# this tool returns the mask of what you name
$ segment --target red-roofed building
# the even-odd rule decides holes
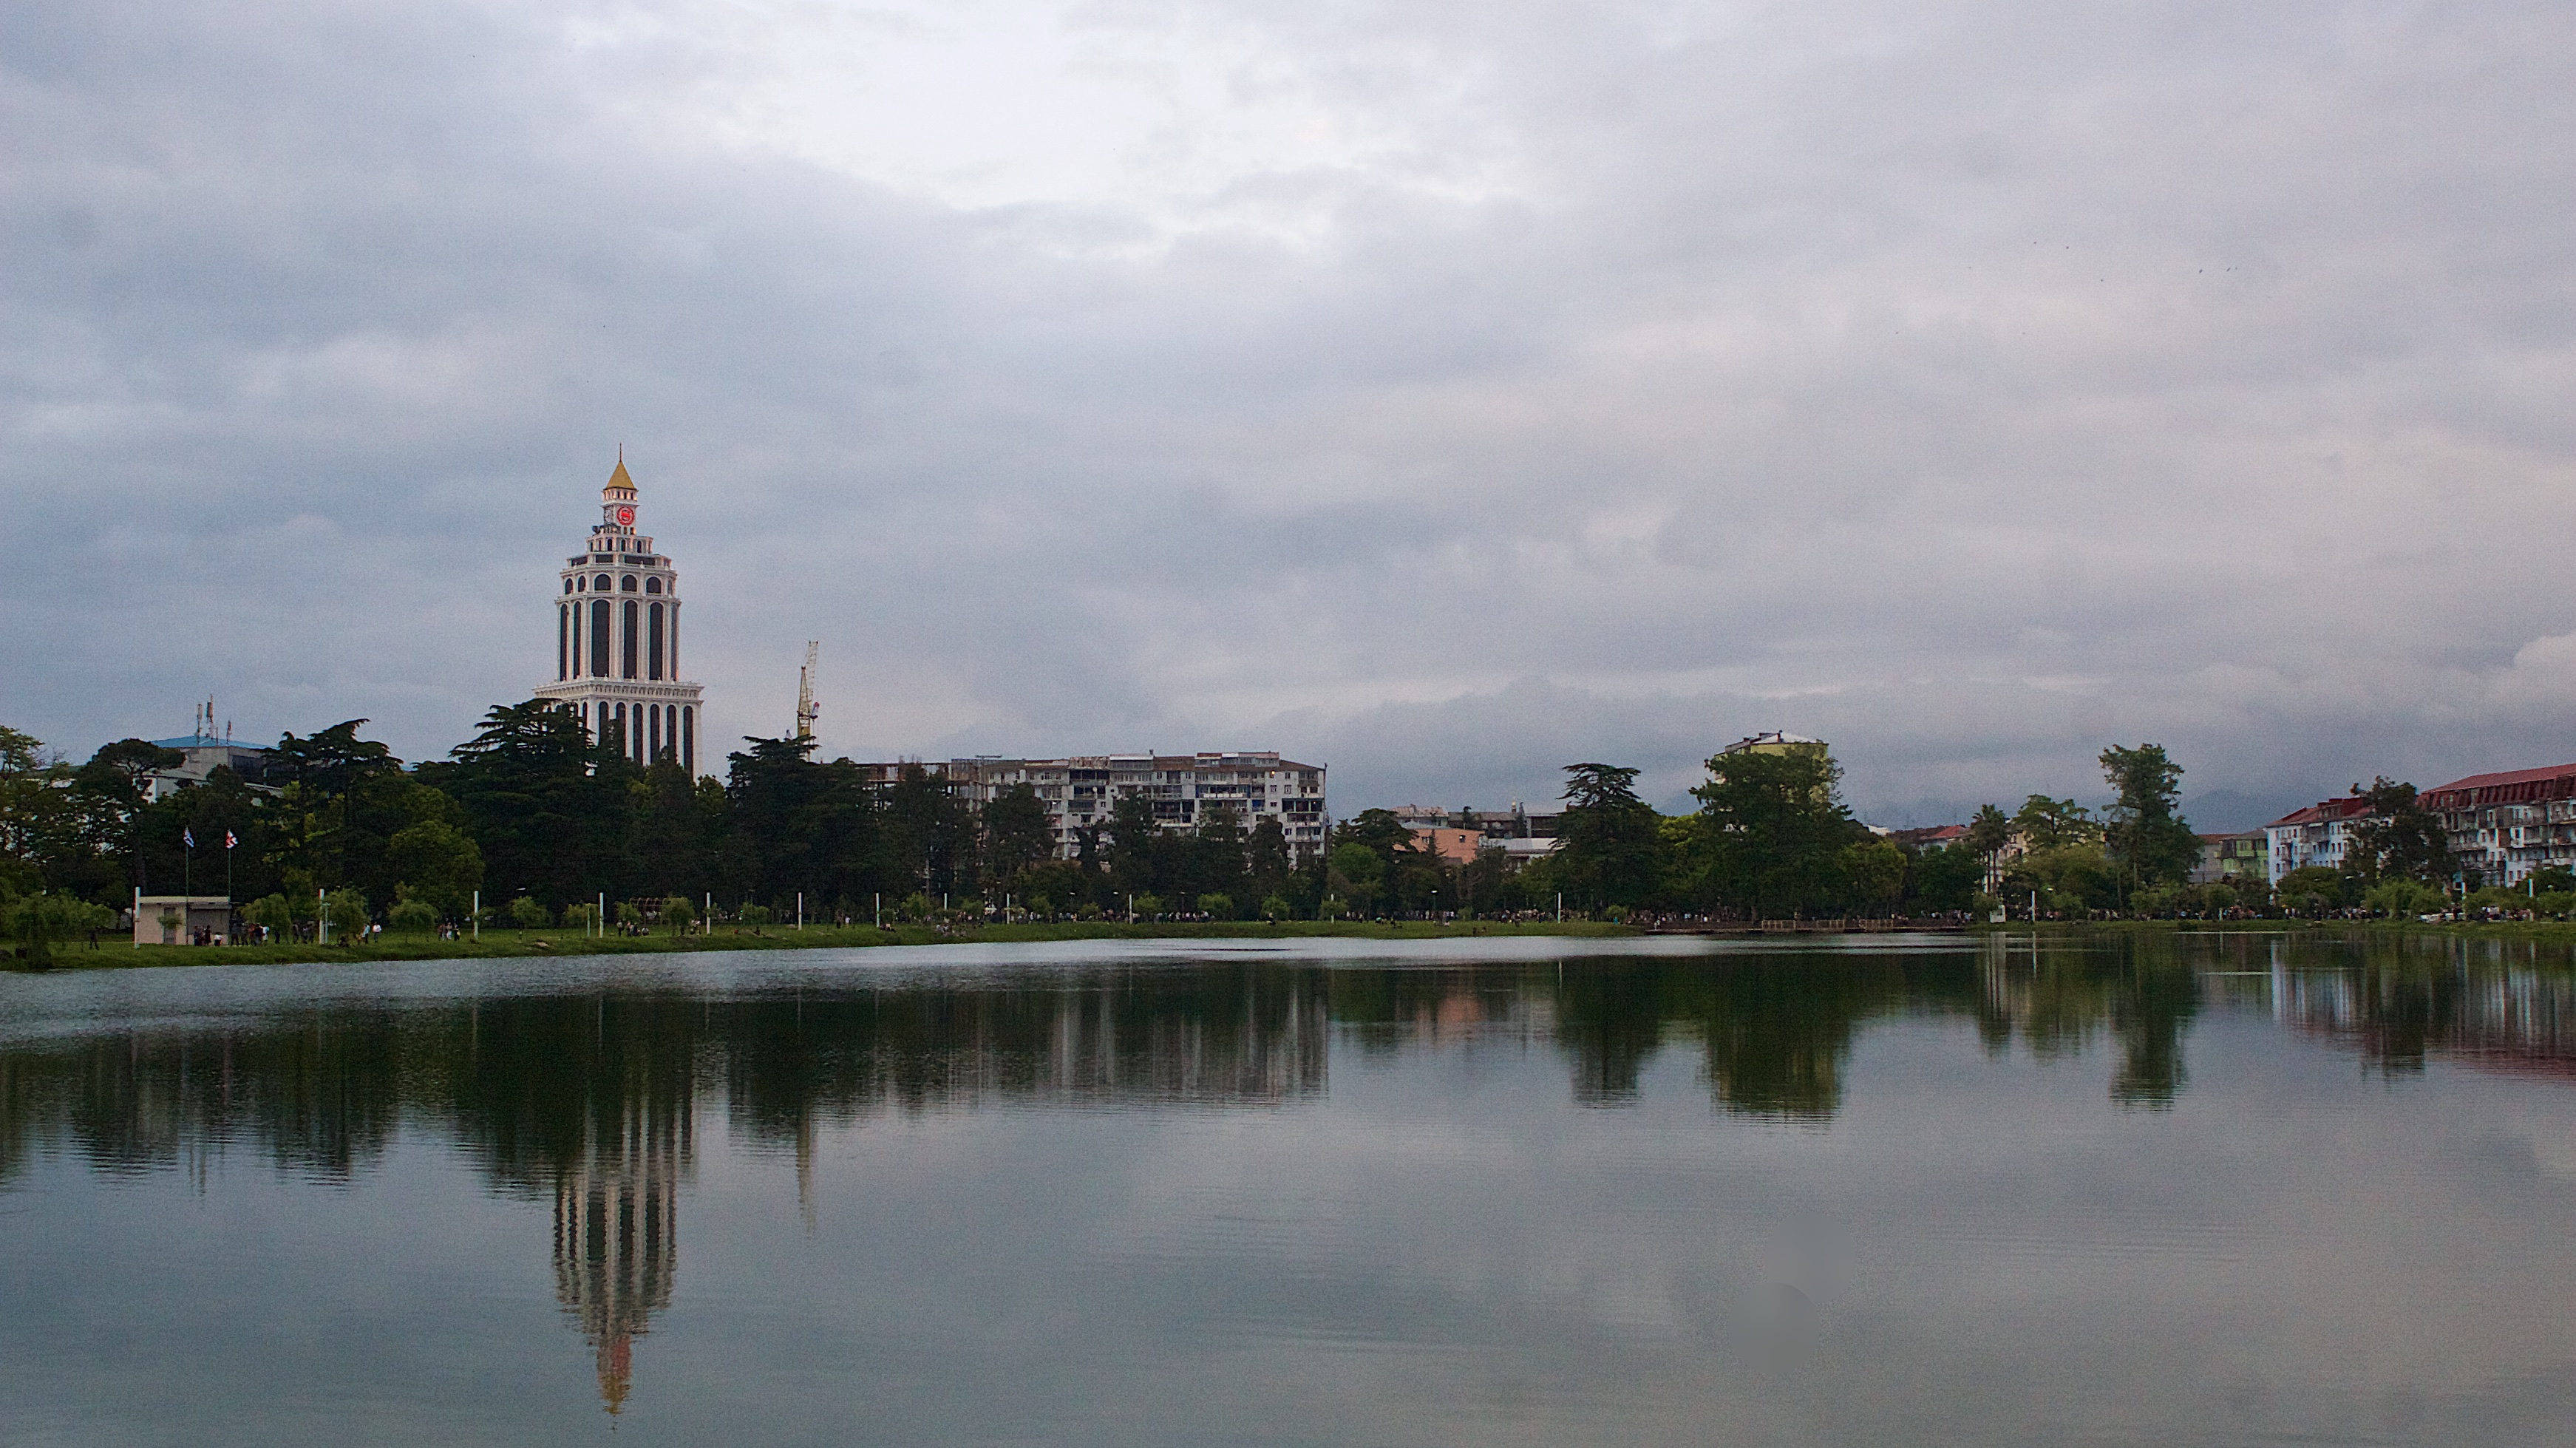
[[[2478,871],[2488,884],[2514,885],[2536,870],[2553,867],[2576,868],[2576,764],[2475,775],[2421,792],[2420,801],[2439,818],[2461,867]]]
[[[2265,830],[2198,835],[2201,856],[2188,877],[2193,884],[2222,883],[2240,878],[2269,877],[2269,836]]]
[[[2340,869],[2352,826],[2368,816],[2368,804],[2356,796],[2324,801],[2294,812],[2263,827],[2268,855],[2268,881],[2274,885],[2294,869],[2315,866]]]

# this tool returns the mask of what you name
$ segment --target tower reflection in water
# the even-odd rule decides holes
[[[632,1376],[632,1340],[648,1331],[650,1315],[670,1305],[677,1254],[677,1200],[680,1181],[691,1165],[691,1123],[688,1109],[658,1109],[649,1101],[636,1104],[614,1131],[594,1138],[580,1157],[556,1177],[553,1206],[553,1263],[558,1297],[596,1351],[599,1390],[609,1413],[618,1413],[630,1392]]]
[[[2576,1079],[2576,971],[2564,950],[2238,937],[2076,949],[1998,938],[1964,950],[1614,958],[1416,970],[1235,962],[931,976],[783,995],[711,997],[673,989],[282,1008],[213,1025],[195,1013],[124,1021],[68,1038],[0,1041],[0,1188],[58,1153],[112,1177],[175,1170],[203,1183],[207,1163],[247,1150],[300,1180],[349,1180],[372,1172],[404,1133],[424,1133],[466,1156],[495,1194],[550,1205],[555,1291],[594,1355],[600,1395],[614,1414],[634,1391],[636,1344],[675,1301],[681,1191],[693,1179],[700,1112],[717,1113],[727,1141],[795,1157],[803,1197],[825,1132],[882,1118],[1017,1107],[1268,1110],[1321,1097],[1333,1043],[1360,1055],[1447,1050],[1471,1040],[1559,1055],[1577,1104],[1618,1110],[1642,1098],[1646,1066],[1669,1051],[1691,1052],[1718,1115],[1828,1123],[1843,1110],[1850,1054],[1874,1021],[1966,1020],[1991,1051],[2057,1056],[2108,1048],[2110,1091],[2124,1105],[2160,1107],[2188,1090],[2187,1037],[2207,1009],[2266,1013],[2295,1033],[2346,1040],[2386,1071],[2422,1070],[2425,1058]]]

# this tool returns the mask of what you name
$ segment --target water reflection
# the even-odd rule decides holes
[[[79,1038],[0,1046],[0,1184],[59,1153],[102,1175],[203,1171],[211,1156],[252,1150],[291,1178],[345,1182],[374,1168],[406,1130],[428,1134],[463,1154],[492,1192],[550,1206],[554,1292],[594,1355],[602,1403],[616,1413],[632,1393],[635,1344],[672,1305],[700,1130],[793,1152],[803,1187],[822,1128],[1002,1108],[1271,1111],[1324,1097],[1335,1047],[1368,1058],[1506,1046],[1557,1053],[1574,1103],[1605,1112],[1639,1108],[1656,1062],[1676,1053],[1693,1061],[1716,1114],[1826,1127],[1845,1109],[1855,1045],[1881,1020],[1959,1021],[1996,1057],[2109,1057],[2109,1097],[2124,1108],[2164,1109],[2189,1088],[2188,1040],[2205,1013],[2238,1005],[2267,1012],[2291,1031],[2335,1041],[2391,1075],[2423,1071],[2429,1058],[2576,1079],[2576,979],[2564,955],[2376,939],[2355,943],[2232,937],[2145,940],[2078,950],[1998,937],[1965,949],[1608,958],[1439,968],[1371,968],[1270,962],[1036,969],[722,997],[668,989],[279,1009],[249,1019],[111,1022]]]

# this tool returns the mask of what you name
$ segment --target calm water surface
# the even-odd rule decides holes
[[[125,971],[0,980],[0,1443],[2064,1444],[2576,1442],[2576,976],[2565,953],[2480,944],[2340,945],[2215,936],[2082,948],[1953,939],[1762,951],[1676,941],[1082,945],[590,961]]]

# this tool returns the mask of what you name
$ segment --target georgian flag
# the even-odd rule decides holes
[[[237,840],[233,832],[226,830],[224,840],[225,848],[229,850],[237,846]]]
[[[193,850],[194,842],[192,829],[183,828],[183,845]]]

